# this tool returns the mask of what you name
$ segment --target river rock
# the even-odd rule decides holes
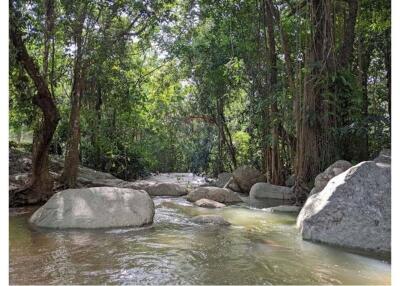
[[[228,188],[233,191],[236,192],[241,192],[241,190],[239,186],[233,179],[234,178],[232,178],[230,183],[228,184],[227,188]]]
[[[375,162],[380,163],[391,164],[391,150],[389,149],[383,149],[380,153],[378,157],[374,159]]]
[[[329,180],[338,175],[342,173],[351,167],[353,166],[350,162],[343,160],[338,160],[327,168],[324,172],[321,173],[316,176],[313,190],[313,194],[317,193],[323,190],[326,185],[328,184]]]
[[[159,183],[147,187],[145,190],[147,191],[149,195],[154,196],[182,196],[187,194],[188,192],[186,188],[180,185],[172,183]]]
[[[227,226],[232,225],[221,216],[217,215],[198,215],[200,216],[196,216],[191,219],[193,222],[201,224],[211,224]]]
[[[202,199],[198,200],[194,203],[196,206],[208,208],[221,208],[226,206],[225,204],[215,201],[207,199]]]
[[[37,226],[51,228],[99,228],[122,227],[136,227],[153,223],[154,211],[154,204],[148,193],[142,190],[136,190],[120,188],[104,187],[93,187],[95,188],[74,189],[70,189],[59,192],[53,195],[48,202],[36,211],[30,218],[30,222]]]
[[[242,192],[249,193],[252,186],[256,183],[260,182],[264,182],[266,181],[266,177],[261,172],[254,168],[250,166],[242,166],[238,168],[233,172],[233,177]]]
[[[285,185],[288,187],[293,187],[295,184],[296,177],[295,174],[290,175],[287,179],[286,178]]]
[[[260,182],[252,186],[250,193],[250,198],[253,199],[253,198],[260,199],[273,199],[290,200],[295,198],[295,195],[292,189],[288,187],[273,185],[269,183]]]
[[[293,205],[281,205],[279,206],[271,207],[264,210],[271,212],[283,212],[292,213],[296,213],[300,212],[301,208],[301,207]]]
[[[218,178],[214,183],[215,186],[218,187],[222,188],[225,187],[225,186],[232,177],[232,173],[225,172],[218,174]]]
[[[370,161],[362,162],[330,180],[327,186],[320,192],[308,198],[297,219],[297,225],[300,230],[303,239],[315,241],[352,248],[385,253],[391,252],[391,169],[390,165]]]
[[[187,200],[194,202],[204,198],[222,203],[231,203],[242,202],[242,201],[238,195],[238,194],[230,190],[225,188],[211,187],[199,187],[190,192],[187,197]]]

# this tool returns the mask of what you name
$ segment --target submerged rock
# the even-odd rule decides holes
[[[198,200],[194,203],[196,206],[208,208],[221,208],[226,206],[225,204],[221,203],[218,202],[213,200],[207,199],[202,199]]]
[[[215,201],[222,203],[231,203],[242,202],[242,201],[238,195],[238,194],[230,190],[225,188],[211,187],[199,187],[189,193],[186,199],[192,202],[193,202],[197,201],[201,199],[207,199]]]
[[[328,183],[330,179],[342,173],[351,167],[353,166],[350,162],[343,160],[338,160],[327,168],[325,171],[317,175],[315,179],[314,187],[311,193],[312,194],[318,193],[319,192],[323,190]]]
[[[182,196],[187,194],[188,192],[186,188],[180,185],[172,183],[159,183],[157,184],[151,185],[146,188],[145,189],[145,190],[149,195],[154,196]]]
[[[250,199],[254,198],[259,199],[273,199],[290,200],[294,198],[295,197],[294,193],[292,189],[288,187],[274,185],[267,183],[262,182],[260,183],[256,183],[256,184],[252,186],[250,193]]]
[[[242,192],[249,193],[252,186],[257,183],[260,182],[264,182],[266,181],[266,177],[261,172],[254,168],[250,166],[242,166],[238,168],[233,172],[233,177]]]
[[[279,206],[271,207],[264,210],[271,212],[281,212],[296,213],[300,212],[301,208],[301,207],[293,205],[281,205]]]
[[[324,190],[308,198],[297,219],[297,225],[304,239],[346,247],[385,253],[390,252],[391,246],[391,165],[368,161],[362,162],[330,180]]]
[[[193,222],[201,224],[212,224],[228,226],[231,225],[228,221],[225,220],[222,216],[216,215],[198,215],[200,216],[196,216],[191,219]]]
[[[149,224],[153,222],[154,212],[154,204],[151,198],[145,191],[119,188],[105,187],[94,187],[96,188],[70,189],[59,192],[52,196],[49,201],[35,212],[30,218],[30,222],[37,226],[51,228],[100,228],[141,226]]]

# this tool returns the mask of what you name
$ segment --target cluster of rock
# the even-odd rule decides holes
[[[297,219],[297,224],[303,239],[346,247],[382,253],[389,253],[391,248],[391,161],[390,150],[383,150],[375,160],[362,162],[354,166],[349,162],[342,160],[335,162],[315,178],[314,186],[303,208],[291,205],[294,195],[292,188],[285,186],[278,186],[267,183],[264,175],[254,168],[247,166],[240,167],[232,173],[221,173],[213,186],[201,186],[200,183],[193,188],[182,182],[160,182],[156,180],[129,182],[117,178],[109,174],[83,167],[79,168],[78,184],[80,188],[61,191],[52,196],[49,201],[32,215],[30,222],[38,226],[52,228],[95,228],[144,226],[152,223],[155,211],[152,196],[183,196],[196,207],[209,208],[222,208],[227,205],[243,202],[243,193],[249,194],[249,199],[279,200],[282,204],[265,210],[269,212],[300,212]],[[31,166],[30,158],[15,155],[10,161],[10,190],[26,182]],[[223,217],[214,215],[203,215],[192,218],[192,222],[200,224],[230,225]],[[50,164],[51,175],[56,178],[62,170],[62,162],[53,159]],[[288,186],[294,182],[287,182]]]
[[[387,254],[391,249],[391,178],[390,151],[384,150],[375,160],[362,162],[331,178],[321,191],[314,192],[307,200],[297,219],[297,225],[304,239],[345,247]],[[327,173],[335,173],[336,162],[323,173],[319,178],[326,178]],[[349,165],[345,164],[339,164],[345,168]]]

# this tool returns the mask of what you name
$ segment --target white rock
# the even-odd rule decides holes
[[[221,208],[226,206],[225,204],[215,201],[207,199],[202,199],[198,200],[194,203],[196,206],[208,208]]]
[[[149,195],[154,196],[182,196],[187,194],[188,192],[186,188],[180,185],[173,183],[160,183],[152,185],[151,185],[146,188],[145,187],[145,191],[149,193]]]
[[[141,226],[153,223],[154,211],[154,204],[151,198],[145,191],[110,187],[94,187],[96,188],[70,189],[59,192],[52,196],[49,201],[35,212],[30,218],[30,222],[36,226],[52,228],[100,228]]]
[[[242,201],[238,195],[238,194],[228,189],[215,187],[199,187],[189,193],[187,197],[187,200],[194,202],[204,198],[222,203],[231,203],[242,202]]]
[[[292,189],[288,187],[273,185],[268,183],[264,183],[262,182],[260,183],[256,183],[256,184],[252,186],[250,193],[250,199],[274,199],[289,200],[294,199],[295,195]]]
[[[390,165],[368,161],[359,164],[331,179],[325,188],[320,192],[309,197],[297,218],[297,224],[304,239],[352,248],[385,253],[390,252],[391,246],[391,170]]]
[[[327,168],[325,171],[317,175],[315,179],[315,185],[314,183],[313,193],[317,193],[321,191],[326,186],[330,179],[342,173],[351,167],[353,166],[350,162],[343,160],[338,160]]]

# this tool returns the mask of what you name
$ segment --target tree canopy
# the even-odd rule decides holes
[[[53,119],[48,152],[66,157],[64,185],[73,187],[78,163],[110,173],[124,179],[135,179],[152,172],[192,172],[213,175],[247,164],[263,170],[272,184],[282,184],[290,174],[296,174],[296,189],[300,195],[307,191],[315,175],[338,158],[356,162],[369,159],[385,147],[390,147],[391,81],[390,20],[390,0],[306,0],[302,1],[254,0],[196,0],[136,1],[12,0],[10,4],[10,135],[19,145],[24,136],[29,138],[25,147],[42,157],[40,144],[45,130],[50,106],[36,101],[45,96],[50,103],[54,102],[54,115],[59,113],[59,121]],[[27,61],[36,67],[37,71],[30,70]]]

